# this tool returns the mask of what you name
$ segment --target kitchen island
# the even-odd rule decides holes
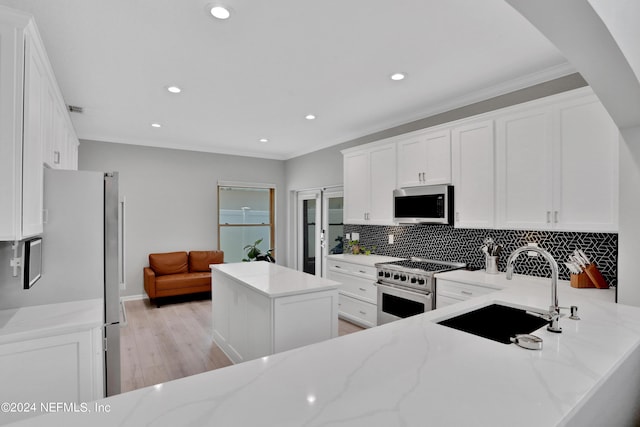
[[[234,364],[337,337],[338,333],[338,290],[339,283],[268,262],[243,262],[237,263],[211,265],[212,271],[212,309],[213,339]]]
[[[61,413],[25,420],[24,425],[116,425],[137,426],[142,425],[339,426],[618,426],[631,425],[639,419],[640,391],[640,308],[614,304],[611,290],[572,289],[566,281],[560,281],[558,295],[561,306],[578,305],[581,320],[560,319],[564,332],[556,335],[543,328],[534,332],[545,340],[543,350],[535,351],[500,343],[436,324],[440,320],[496,301],[546,310],[550,297],[550,280],[515,275],[513,281],[506,281],[503,274],[488,276],[481,272],[451,272],[472,275],[461,278],[491,285],[495,292],[440,309],[345,336],[213,371],[115,396],[98,402],[109,406],[110,412],[81,414]]]

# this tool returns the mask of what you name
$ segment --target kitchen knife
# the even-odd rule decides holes
[[[589,258],[586,255],[581,249],[578,249],[577,251],[587,264],[591,264],[591,262]]]

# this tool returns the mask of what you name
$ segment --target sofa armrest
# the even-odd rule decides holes
[[[144,267],[143,271],[144,281],[144,288],[146,292],[150,299],[156,298],[156,288],[155,273],[152,269],[148,267]]]

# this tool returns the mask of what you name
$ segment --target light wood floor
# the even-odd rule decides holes
[[[158,308],[150,303],[148,299],[125,301],[128,325],[121,327],[121,388],[124,392],[232,365],[230,361],[212,340],[211,309],[211,300],[197,300],[182,302],[168,303]],[[360,327],[340,319],[339,326],[339,336],[363,330]]]

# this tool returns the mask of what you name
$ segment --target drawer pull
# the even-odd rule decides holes
[[[466,291],[462,290],[464,291],[461,291],[462,294],[472,296],[473,294],[472,292]]]
[[[359,270],[360,273],[365,274],[366,274],[366,271]]]
[[[357,288],[361,291],[365,292],[368,290],[366,289],[361,287]]]
[[[341,269],[342,267],[338,265],[334,265],[334,268]]]
[[[363,315],[366,315],[367,313],[361,310],[358,312]]]

